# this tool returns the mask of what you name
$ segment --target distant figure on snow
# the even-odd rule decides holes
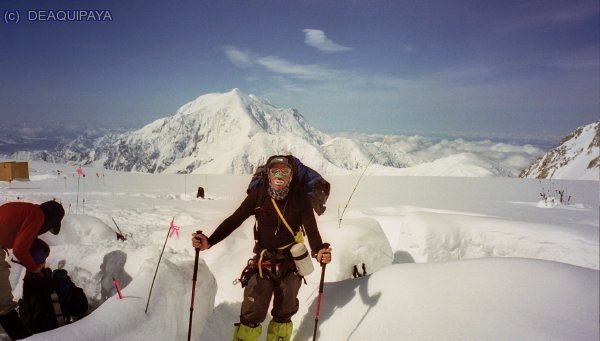
[[[197,198],[203,198],[204,200],[205,196],[205,191],[203,187],[198,187],[197,196]]]

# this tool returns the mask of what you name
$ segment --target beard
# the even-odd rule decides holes
[[[279,189],[275,189],[271,184],[268,188],[268,192],[271,197],[276,200],[281,200],[286,198],[289,192],[290,188],[289,183],[284,187]]]

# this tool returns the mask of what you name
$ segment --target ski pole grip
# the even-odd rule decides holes
[[[200,234],[204,235],[202,231],[203,230],[196,230],[196,234]],[[196,236],[196,237],[193,238],[197,240],[202,240]],[[198,248],[196,248],[196,250],[201,250]]]
[[[330,244],[328,243],[323,243],[322,246],[323,249],[326,249],[330,247]],[[326,266],[326,264],[322,262],[320,262],[320,264],[322,267]],[[322,254],[329,254],[329,252],[325,252]]]

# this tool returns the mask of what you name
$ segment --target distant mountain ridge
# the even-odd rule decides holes
[[[295,109],[277,108],[265,99],[234,89],[228,92],[205,94],[183,105],[172,115],[154,121],[137,130],[124,131],[104,130],[103,134],[83,134],[62,143],[58,147],[39,150],[15,149],[20,151],[11,154],[0,155],[0,159],[15,160],[41,160],[50,162],[75,164],[97,168],[149,173],[250,174],[272,154],[292,154],[300,158],[303,162],[321,173],[343,175],[366,170],[369,175],[483,177],[515,177],[544,151],[531,145],[517,145],[487,140],[470,141],[459,138],[452,140],[437,140],[416,135],[408,136],[398,135],[386,136],[380,134],[341,136],[330,136],[316,129]]]
[[[591,124],[577,128],[561,140],[560,145],[547,153],[538,159],[529,167],[521,172],[520,177],[529,178],[552,179],[596,180],[600,180],[600,120]]]
[[[87,141],[95,139],[110,133],[109,129],[103,128],[80,127],[61,124],[53,124],[42,127],[34,123],[30,123],[29,125],[25,125],[13,127],[0,127],[0,154],[5,154],[9,155],[13,153],[25,151],[31,151],[54,150],[57,146],[66,144],[76,139],[83,141]]]
[[[156,173],[187,173],[250,174],[271,154],[293,154],[304,160],[310,160],[309,164],[320,171],[339,174],[366,166],[377,145],[357,143],[347,139],[333,139],[311,126],[296,109],[275,108],[268,100],[247,94],[236,88],[226,93],[215,93],[203,95],[181,107],[174,115],[159,119],[135,131],[114,135],[107,135],[93,141],[91,146],[77,140],[67,144],[57,152],[58,156],[69,161],[117,170]],[[376,160],[381,165],[400,168],[412,165],[410,158],[406,154],[384,145]]]

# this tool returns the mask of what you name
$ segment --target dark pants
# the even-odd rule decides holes
[[[17,310],[13,310],[6,315],[0,315],[0,324],[12,340],[19,340],[33,335],[23,326],[20,318],[16,311]]]
[[[258,325],[264,321],[266,317],[271,299],[273,296],[273,308],[271,312],[274,322],[283,323],[291,322],[291,317],[299,310],[299,303],[297,297],[301,284],[302,278],[291,271],[284,277],[277,279],[260,278],[259,274],[256,274],[251,277],[244,291],[244,297],[241,308],[240,318],[240,322],[249,326],[254,326]]]

